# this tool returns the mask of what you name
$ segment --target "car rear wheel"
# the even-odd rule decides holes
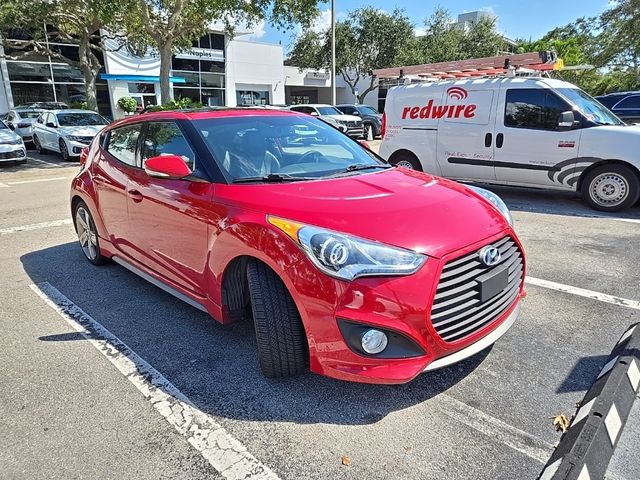
[[[596,168],[588,173],[582,182],[581,192],[584,200],[590,206],[596,210],[613,212],[623,210],[634,205],[640,196],[640,181],[637,174],[629,167],[619,164],[607,164]]]
[[[46,153],[46,149],[43,148],[40,141],[38,137],[34,134],[33,136],[33,140],[34,146],[38,154],[42,154]]]
[[[401,152],[392,156],[389,161],[391,164],[410,169],[419,171],[423,171],[422,167],[418,159],[410,153]]]
[[[60,153],[64,161],[68,161],[71,159],[68,148],[65,141],[63,139],[59,139],[59,145]]]
[[[100,252],[98,233],[94,221],[87,205],[81,201],[78,204],[75,210],[74,219],[76,229],[78,236],[79,242],[83,252],[88,260],[95,265],[99,265],[104,263],[107,259]]]
[[[294,302],[281,279],[266,265],[256,260],[247,264],[247,276],[258,349],[259,364],[264,375],[271,378],[278,378],[292,376],[306,371],[308,358],[306,337],[300,316]]]

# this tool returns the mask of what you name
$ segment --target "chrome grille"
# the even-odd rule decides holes
[[[486,267],[481,263],[478,254],[479,250],[447,263],[443,269],[431,312],[431,322],[437,333],[447,342],[451,342],[463,339],[489,324],[510,307],[518,295],[523,273],[523,260],[522,253],[514,240],[508,236],[493,243],[501,252],[501,260],[496,266]],[[508,269],[508,286],[484,302],[481,303],[478,277],[506,265]]]

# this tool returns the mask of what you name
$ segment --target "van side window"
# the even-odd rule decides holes
[[[120,161],[130,166],[136,166],[136,154],[138,138],[141,132],[142,126],[141,122],[136,124],[129,125],[111,130],[105,148],[111,155]]]
[[[554,94],[545,89],[537,88],[535,89],[508,89],[506,93],[506,102],[504,124],[508,127],[547,130],[558,130],[558,122],[561,113],[572,109],[570,106]]]

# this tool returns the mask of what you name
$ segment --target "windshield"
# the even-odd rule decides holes
[[[344,114],[337,109],[337,108],[329,106],[318,106],[320,107],[316,107],[320,115],[342,115]]]
[[[271,175],[296,179],[318,179],[330,176],[351,175],[373,171],[378,167],[383,168],[386,164],[378,160],[374,154],[334,128],[312,117],[296,116],[260,116],[229,117],[194,120],[194,124],[223,170],[235,181]],[[371,170],[358,170],[362,166],[371,166]]]
[[[86,112],[88,113],[60,113],[56,115],[60,126],[86,126],[105,125],[109,122],[97,113]]]
[[[18,110],[17,112],[19,116],[23,119],[34,119],[38,117],[40,115],[41,111],[35,110]]]
[[[622,121],[603,105],[585,92],[576,88],[559,88],[558,92],[568,100],[589,120],[601,125],[623,125]]]
[[[357,108],[358,111],[363,114],[375,115],[379,115],[379,112],[372,107],[367,105],[359,105]]]

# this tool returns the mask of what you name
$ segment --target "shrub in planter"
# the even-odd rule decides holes
[[[122,110],[127,113],[132,113],[136,112],[138,106],[137,102],[134,98],[130,97],[121,97],[117,102],[118,107]]]

